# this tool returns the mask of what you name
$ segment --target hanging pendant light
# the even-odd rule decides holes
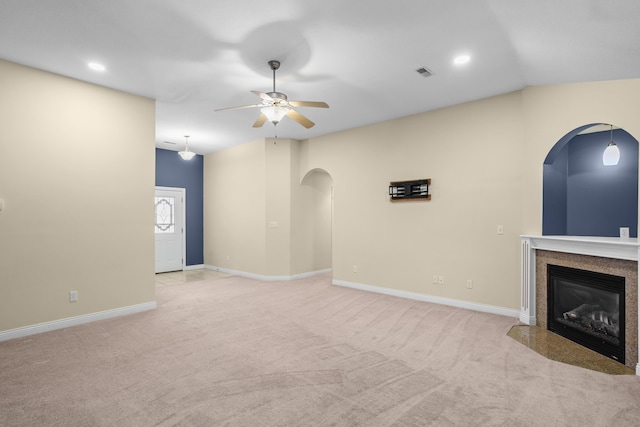
[[[188,141],[189,136],[185,134],[185,150],[181,151],[178,153],[184,161],[185,160],[190,160],[197,154],[189,150]]]
[[[613,125],[609,125],[611,126],[611,139],[603,154],[603,165],[608,166],[617,165],[620,157],[620,153],[619,149],[613,140]]]

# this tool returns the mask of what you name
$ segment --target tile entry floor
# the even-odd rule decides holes
[[[197,269],[195,270],[189,270],[161,273],[156,273],[155,278],[155,282],[156,286],[167,286],[203,280],[231,276],[228,274],[217,271],[205,269]]]

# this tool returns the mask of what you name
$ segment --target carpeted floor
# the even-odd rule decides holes
[[[157,286],[158,310],[0,343],[0,426],[458,426],[640,426],[640,377],[604,374],[546,359],[506,335],[515,319],[332,286],[328,275],[298,281],[265,283],[234,276]]]

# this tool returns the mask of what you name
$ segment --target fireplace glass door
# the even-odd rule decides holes
[[[625,313],[624,300],[625,278],[617,276],[553,265],[548,265],[548,329],[615,360],[624,363],[624,351],[625,347],[624,326]]]

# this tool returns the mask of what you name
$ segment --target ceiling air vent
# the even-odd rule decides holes
[[[432,72],[428,69],[426,67],[423,67],[419,68],[415,71],[424,77],[428,77],[432,76]]]

